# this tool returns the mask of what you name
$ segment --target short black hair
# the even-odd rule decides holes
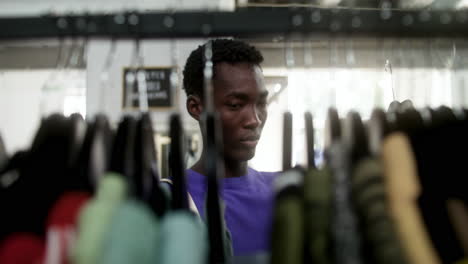
[[[263,57],[259,50],[243,41],[230,39],[215,39],[211,41],[213,55],[212,57],[213,67],[215,67],[217,63],[223,62],[232,63],[240,63],[244,62],[259,66],[263,61]],[[205,61],[204,53],[207,43],[198,46],[198,48],[192,51],[186,62],[183,72],[183,88],[188,96],[191,95],[197,95],[203,98],[204,63]]]

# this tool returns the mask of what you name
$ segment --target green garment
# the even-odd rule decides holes
[[[273,216],[272,243],[271,264],[303,264],[304,254],[304,206],[302,198],[302,189],[300,186],[303,176],[299,170],[290,170],[278,176],[278,178],[275,182],[278,192],[276,198]]]
[[[113,218],[110,224],[110,229],[106,234],[100,263],[107,264],[134,264],[132,263],[146,264],[159,263],[154,261],[159,253],[159,231],[158,222],[156,217],[149,207],[137,200],[133,199],[129,199],[122,203],[116,210]]]
[[[352,180],[353,198],[356,210],[357,210],[365,240],[366,257],[369,263],[383,264],[400,263],[407,263],[395,230],[392,220],[388,214],[389,209],[387,203],[386,190],[383,175],[383,169],[379,160],[368,158],[358,163],[354,170]]]
[[[161,221],[159,243],[158,242],[159,250],[157,260],[159,260],[152,263],[169,264],[175,263],[182,264],[202,264],[207,263],[208,255],[208,243],[207,231],[205,226],[199,217],[188,211],[172,211],[165,215]],[[143,263],[141,262],[133,262],[136,263]]]
[[[110,223],[118,207],[127,195],[127,185],[124,178],[121,175],[113,173],[107,173],[102,179],[98,186],[97,195],[85,205],[80,214],[78,223],[76,244],[72,256],[72,263],[79,264],[89,264],[100,263],[100,255],[103,250],[104,239],[107,233],[110,229]]]
[[[309,261],[307,262],[318,264],[327,264],[332,262],[329,255],[330,243],[330,230],[331,208],[331,171],[327,168],[319,170],[313,169],[309,170],[304,180],[304,198],[305,208],[304,212],[306,235],[306,254]]]

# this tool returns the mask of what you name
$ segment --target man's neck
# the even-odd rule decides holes
[[[236,162],[228,160],[223,160],[224,174],[224,178],[228,178],[237,177],[243,176],[247,174],[248,165],[247,161],[242,162],[236,161]],[[198,161],[191,167],[191,169],[203,175],[206,175],[206,170],[205,172],[204,166],[206,158],[203,154]]]

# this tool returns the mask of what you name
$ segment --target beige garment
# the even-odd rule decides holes
[[[408,260],[414,264],[439,264],[441,261],[438,256],[428,234],[417,204],[417,199],[421,191],[421,187],[418,178],[415,160],[409,140],[403,133],[394,133],[386,138],[383,143],[382,156],[390,213],[396,225],[397,232]]]

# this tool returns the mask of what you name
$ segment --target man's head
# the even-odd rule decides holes
[[[211,42],[213,54],[212,59],[214,67],[213,76],[214,104],[215,110],[219,113],[223,132],[224,154],[226,159],[234,161],[247,161],[254,157],[256,146],[267,118],[266,101],[268,92],[265,87],[263,75],[260,67],[263,57],[257,49],[241,41],[225,39],[218,39]],[[203,85],[204,55],[205,45],[202,45],[192,52],[187,60],[183,73],[184,77],[183,83],[187,98],[187,110],[192,117],[199,121],[204,108],[203,95]]]

